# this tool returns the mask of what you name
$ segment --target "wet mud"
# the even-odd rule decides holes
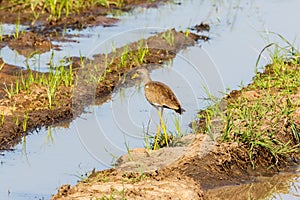
[[[77,10],[67,15],[64,13],[61,14],[60,18],[52,17],[51,12],[48,7],[40,3],[32,10],[29,5],[25,6],[21,3],[13,2],[4,0],[0,2],[0,6],[1,24],[15,24],[20,29],[19,25],[23,25],[27,28],[17,31],[11,35],[2,34],[1,37],[0,49],[7,45],[13,50],[15,50],[20,54],[26,57],[30,57],[36,54],[40,54],[49,51],[54,48],[54,49],[59,50],[59,46],[53,45],[51,41],[66,41],[71,42],[70,37],[76,37],[73,35],[65,33],[71,29],[82,29],[94,26],[102,26],[107,27],[116,25],[118,23],[119,19],[115,17],[109,17],[106,15],[121,12],[128,12],[137,6],[142,7],[157,7],[161,4],[167,2],[166,0],[152,1],[146,0],[138,1],[134,0],[122,1],[122,7],[117,7],[114,3],[106,7],[102,5],[87,5],[84,10]]]
[[[58,32],[68,28],[75,29],[80,29],[98,25],[107,26],[111,26],[115,24],[118,20],[115,18],[105,16],[108,14],[119,12],[127,12],[138,6],[146,8],[153,7],[157,7],[161,4],[167,2],[167,0],[152,1],[148,0],[131,0],[121,1],[119,6],[117,1],[108,1],[110,5],[104,5],[100,3],[88,4],[90,2],[82,2],[83,4],[81,10],[70,10],[67,15],[66,12],[62,11],[59,18],[51,13],[50,6],[40,2],[36,5],[32,4],[27,4],[23,2],[13,2],[6,0],[2,0],[0,3],[1,8],[0,11],[1,19],[2,23],[15,24],[20,24],[29,26],[29,30],[50,31],[56,31]]]
[[[74,186],[66,185],[62,186],[57,193],[52,199],[72,199],[107,198],[112,197],[120,200],[123,196],[127,199],[219,199],[230,199],[235,196],[238,199],[244,199],[250,196],[254,198],[262,198],[273,194],[274,189],[286,188],[295,175],[289,173],[294,171],[293,166],[297,166],[296,162],[291,161],[282,166],[275,169],[265,170],[270,166],[267,163],[260,165],[253,171],[249,162],[239,161],[248,155],[248,150],[238,146],[238,144],[221,144],[212,140],[208,135],[197,134],[187,136],[183,138],[183,146],[177,147],[163,148],[156,151],[151,151],[144,149],[136,149],[118,159],[116,168],[97,172],[92,171],[88,178]],[[282,175],[277,173],[284,171],[288,173]],[[260,192],[254,191],[254,188],[259,188]],[[260,157],[261,162],[266,158]],[[280,185],[276,184],[280,179]]]

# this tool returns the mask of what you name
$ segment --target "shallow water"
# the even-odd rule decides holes
[[[300,6],[300,2],[296,0],[283,1],[275,0],[266,2],[257,0],[224,1],[218,0],[205,1],[181,0],[182,4],[167,4],[156,9],[148,9],[138,8],[131,13],[120,16],[121,20],[115,27],[95,27],[80,31],[73,31],[69,33],[77,33],[83,36],[76,39],[80,43],[61,43],[63,51],[54,51],[54,59],[56,63],[65,56],[77,56],[81,55],[90,57],[94,54],[109,52],[113,47],[119,47],[165,29],[174,27],[178,30],[184,30],[189,27],[206,20],[211,26],[211,30],[208,34],[212,39],[208,42],[202,42],[196,46],[180,52],[173,62],[165,64],[164,68],[155,70],[151,73],[151,79],[167,83],[174,91],[186,111],[183,116],[179,117],[172,112],[165,111],[164,115],[169,131],[175,131],[174,120],[179,119],[182,133],[189,132],[188,124],[195,116],[198,110],[207,106],[207,102],[202,99],[207,96],[203,88],[204,85],[213,95],[220,96],[226,88],[237,89],[241,83],[245,85],[250,82],[254,74],[256,60],[260,50],[268,43],[276,41],[282,44],[279,38],[264,31],[273,31],[281,34],[291,42],[300,34],[300,26],[290,25],[290,13],[293,13],[293,19],[299,19],[300,13],[296,11]],[[143,90],[136,87],[132,87],[114,95],[112,100],[100,106],[91,106],[87,108],[85,113],[75,120],[66,128],[52,128],[52,133],[44,129],[27,137],[25,142],[16,146],[14,151],[4,152],[0,155],[0,199],[49,199],[59,186],[66,183],[75,184],[79,177],[94,168],[99,169],[110,167],[115,158],[127,152],[126,148],[145,147],[144,135],[146,131],[152,135],[156,132],[156,125],[158,121],[156,110],[150,106],[144,97]],[[4,61],[21,66],[25,66],[25,58],[6,47],[1,50],[0,54]],[[29,63],[34,63],[34,68],[43,71],[47,71],[46,63],[50,60],[51,53],[46,53],[31,59]],[[292,199],[297,197],[292,193],[280,195],[284,199]],[[268,62],[268,58],[264,57],[260,63],[261,67]],[[299,178],[294,184],[299,185]],[[151,118],[148,132],[147,127]],[[296,48],[299,40],[296,40]],[[274,199],[280,199],[278,195]]]
[[[299,194],[300,184],[299,174],[293,173],[281,173],[275,175],[271,177],[257,177],[256,182],[252,183],[248,183],[239,185],[227,186],[213,189],[208,191],[208,194],[211,195],[212,199],[234,199],[238,200],[249,199],[284,199],[293,200],[299,199],[300,195]]]

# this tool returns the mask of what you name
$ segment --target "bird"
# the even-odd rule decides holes
[[[158,140],[160,133],[160,131],[162,128],[164,135],[165,142],[168,148],[168,142],[169,138],[167,134],[166,127],[162,116],[163,114],[163,109],[166,108],[173,110],[177,113],[181,115],[181,114],[186,111],[181,107],[181,105],[173,91],[172,91],[170,87],[163,83],[158,81],[152,81],[149,75],[149,73],[147,69],[143,67],[139,67],[141,68],[137,68],[131,77],[132,80],[135,80],[140,83],[144,83],[144,88],[145,96],[148,102],[156,108],[158,112],[160,120],[160,124],[158,125],[158,129],[155,137],[153,149],[156,150],[158,144]],[[158,109],[161,108],[161,110]]]
[[[157,81],[152,81],[146,68],[138,68],[132,76],[132,79],[139,77],[144,84],[144,88],[145,96],[148,102],[152,105],[158,110],[161,108],[161,116],[163,113],[163,109],[165,108],[173,110],[177,113],[181,115],[185,111],[182,107],[176,96],[169,86],[161,82]]]

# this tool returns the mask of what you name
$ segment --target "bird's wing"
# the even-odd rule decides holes
[[[180,104],[172,90],[165,84],[160,82],[153,81],[151,82],[146,84],[145,87],[145,92],[147,100],[152,104],[157,106],[161,106],[176,110],[176,109],[180,108]]]

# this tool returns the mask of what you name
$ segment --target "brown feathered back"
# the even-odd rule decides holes
[[[144,88],[145,92],[146,99],[147,99],[149,103],[156,107],[162,107],[171,109],[180,114],[185,111],[181,106],[178,100],[172,90],[165,84],[160,82],[154,81],[150,81],[146,83]]]

